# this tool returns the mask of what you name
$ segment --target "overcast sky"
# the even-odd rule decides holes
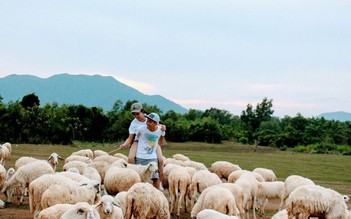
[[[276,116],[295,116],[299,113],[306,117],[316,116],[324,112],[351,111],[351,0],[186,0],[160,1],[134,0],[113,1],[69,0],[52,1],[48,0],[35,1],[0,0],[0,78],[12,74],[29,74],[45,78],[59,73],[108,75],[146,94],[159,94],[187,108],[206,110],[212,107],[226,110],[238,116],[248,103],[254,106],[266,97],[273,100],[273,109]]]

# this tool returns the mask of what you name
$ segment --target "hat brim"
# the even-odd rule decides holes
[[[132,110],[131,113],[140,113],[142,111],[140,110]]]
[[[157,123],[158,125],[159,123],[159,122],[154,120],[154,119],[150,117],[147,115],[145,115],[145,117]]]

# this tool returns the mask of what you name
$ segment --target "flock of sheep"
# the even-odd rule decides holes
[[[117,218],[146,218],[169,219],[172,213],[180,217],[183,212],[189,213],[192,218],[204,219],[239,218],[250,218],[250,211],[256,219],[256,211],[259,216],[263,216],[268,200],[279,198],[281,202],[276,214],[272,218],[276,219],[289,218],[308,218],[312,217],[336,219],[351,219],[351,213],[346,204],[349,200],[348,196],[340,194],[334,190],[317,185],[311,180],[301,176],[295,175],[288,176],[284,181],[277,181],[277,177],[272,170],[264,168],[257,168],[252,171],[241,169],[238,165],[225,161],[216,161],[208,168],[202,163],[194,161],[181,154],[175,154],[170,158],[164,158],[163,178],[160,189],[154,188],[150,180],[152,174],[158,170],[156,163],[152,162],[148,165],[136,165],[127,163],[127,157],[120,153],[109,155],[106,151],[85,149],[74,152],[65,159],[61,158],[57,153],[52,153],[47,160],[42,160],[31,157],[21,157],[17,159],[14,166],[6,170],[3,163],[11,154],[12,149],[10,143],[6,143],[0,146],[0,190],[6,195],[6,202],[11,202],[16,195],[22,204],[24,196],[28,196],[30,211],[34,218],[44,219],[49,218],[78,218],[102,219]],[[63,160],[64,164],[61,172],[56,171],[59,160]],[[0,200],[0,207],[5,207],[4,201]]]

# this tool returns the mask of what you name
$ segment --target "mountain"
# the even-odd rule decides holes
[[[320,114],[320,115],[316,117],[320,118],[323,117],[328,120],[337,120],[341,122],[350,121],[351,121],[351,113],[341,111],[339,112],[332,112]]]
[[[30,75],[19,75],[13,74],[0,79],[0,94],[3,98],[3,102],[7,103],[10,101],[21,101],[23,97],[28,94],[35,93],[39,98],[41,106],[46,105],[44,104],[56,102],[59,104],[72,104],[76,105],[81,104],[88,107],[100,107],[107,111],[111,110],[115,101],[120,100],[125,104],[127,100],[136,100],[142,103],[146,103],[149,105],[155,105],[163,111],[164,113],[170,110],[180,113],[186,113],[187,109],[178,104],[159,95],[147,95],[142,93],[137,90],[122,83],[110,76],[92,75],[72,75],[65,73],[55,75],[48,78],[41,78]]]

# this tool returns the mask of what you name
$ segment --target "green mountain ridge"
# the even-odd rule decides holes
[[[59,104],[81,104],[90,107],[100,107],[105,111],[111,110],[115,101],[120,100],[124,103],[129,100],[136,100],[142,103],[146,103],[149,105],[155,105],[161,109],[164,113],[170,110],[172,110],[178,113],[186,113],[187,109],[178,104],[159,95],[147,95],[142,93],[137,90],[122,83],[110,76],[92,75],[73,75],[66,73],[54,75],[48,78],[40,78],[36,76],[28,75],[19,75],[13,74],[0,79],[0,94],[3,98],[3,102],[7,103],[11,101],[20,101],[26,94],[34,93],[39,97],[40,103],[42,106],[48,103],[56,102]]]

